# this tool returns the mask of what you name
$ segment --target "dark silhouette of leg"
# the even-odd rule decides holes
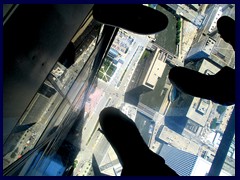
[[[168,19],[167,16],[159,11],[153,9],[139,4],[95,4],[93,8],[93,15],[94,19],[101,23],[112,26],[121,28],[140,34],[153,34],[163,30],[167,27],[168,23]]]
[[[223,40],[228,43],[232,45],[232,46],[235,51],[235,21],[231,18],[227,16],[223,16],[219,18],[217,22],[217,28],[220,35]]]
[[[218,102],[219,104],[226,105],[230,105],[235,104],[235,70],[227,66],[224,66],[216,75],[215,74],[213,79],[212,87],[215,88],[214,95],[212,99],[213,102]]]
[[[217,74],[213,75],[206,75],[193,70],[188,69],[183,67],[175,67],[170,70],[169,74],[169,78],[173,85],[181,91],[190,95],[202,98],[211,100],[216,103],[218,103],[224,105],[231,105],[235,103],[235,70],[228,67],[225,67],[220,70]]]
[[[99,120],[102,130],[102,131],[116,153],[123,167],[122,176],[176,176],[177,174],[170,168],[166,165],[164,159],[158,155],[152,152],[145,143],[138,130],[134,122],[125,115],[119,110],[111,107],[104,109],[100,114]]]

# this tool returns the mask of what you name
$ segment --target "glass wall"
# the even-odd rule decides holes
[[[99,130],[98,116],[102,109],[106,107],[111,106],[118,108],[133,120],[137,126],[146,143],[152,151],[163,157],[168,165],[176,171],[179,175],[192,176],[206,176],[209,172],[229,120],[231,116],[236,116],[233,112],[234,106],[224,106],[212,102],[212,101],[191,96],[178,91],[170,82],[168,78],[168,74],[171,68],[175,66],[183,66],[208,75],[216,74],[223,67],[223,62],[232,68],[235,68],[235,54],[231,46],[225,43],[220,37],[216,30],[210,33],[209,28],[213,28],[213,24],[216,20],[214,15],[228,15],[235,19],[235,6],[226,4],[222,5],[205,4],[201,5],[181,5],[176,5],[182,10],[177,12],[174,5],[149,5],[162,12],[168,16],[169,23],[166,29],[159,33],[151,35],[138,35],[120,28],[112,44],[98,73],[97,84],[85,105],[85,123],[83,124],[81,138],[81,149],[76,158],[75,163],[74,175],[80,176],[101,175],[119,176],[121,173],[122,168],[116,155],[104,136]],[[220,175],[229,176],[235,175],[235,138],[234,138],[228,151],[227,156]],[[213,51],[207,54],[201,52],[208,38],[214,39]],[[158,64],[158,70],[157,75],[153,75],[151,81],[147,82],[145,77],[152,73],[151,68],[154,64]],[[226,56],[231,56],[228,60],[215,57],[216,52],[220,52]],[[190,12],[186,14],[186,9]]]
[[[4,168],[20,160],[30,153],[32,149],[39,148],[32,157],[32,161],[23,167],[20,175],[51,175],[100,176],[106,175],[117,176],[121,175],[122,167],[114,151],[104,136],[99,130],[100,126],[98,120],[100,112],[106,107],[112,106],[118,108],[135,122],[145,142],[153,152],[163,157],[168,165],[180,175],[191,176],[207,176],[224,135],[230,118],[235,118],[234,106],[223,106],[208,100],[191,96],[178,91],[170,82],[168,74],[173,66],[183,66],[208,75],[216,74],[222,67],[227,66],[235,69],[235,53],[231,46],[224,42],[216,30],[216,18],[225,15],[235,18],[235,5],[229,4],[171,4],[165,5],[149,4],[150,7],[162,12],[168,17],[169,23],[166,29],[156,34],[148,35],[140,35],[121,29],[117,29],[116,36],[109,49],[101,66],[95,74],[92,69],[97,52],[96,48],[99,44],[104,26],[96,22],[90,14],[86,19],[85,23],[79,29],[38,91],[4,145]],[[220,175],[235,176],[235,136],[228,150],[227,156]],[[209,52],[205,52],[206,44],[210,39],[213,44]],[[47,138],[49,142],[43,146]],[[54,144],[59,141],[64,143]],[[69,132],[65,130],[72,128]]]
[[[94,76],[93,64],[97,52],[95,51],[100,41],[103,26],[93,20],[91,12],[85,21],[85,22],[79,29],[49,74],[44,82],[38,90],[31,102],[20,119],[12,132],[5,142],[3,148],[3,169],[5,169],[14,163],[18,164],[42,146],[47,143],[41,151],[35,152],[32,156],[36,167],[28,163],[26,164],[21,173],[23,175],[44,175],[43,173],[47,167],[46,163],[57,157],[58,161],[62,163],[60,156],[55,154],[60,146],[59,142],[63,142],[68,132],[73,124],[79,116],[80,112],[83,111],[89,88],[92,87],[92,80],[89,76]],[[66,168],[66,164],[63,164],[63,170],[62,175]],[[29,166],[31,170],[27,169]],[[36,168],[41,167],[40,169]]]

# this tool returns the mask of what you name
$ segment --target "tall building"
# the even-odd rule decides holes
[[[118,32],[118,33],[112,45],[112,47],[116,50],[121,54],[123,55],[127,53],[129,48],[133,43],[134,42],[134,38],[131,35],[131,33],[127,32],[124,30],[120,29]]]
[[[129,84],[126,91],[125,98],[125,102],[132,104],[136,106],[138,105],[140,96],[142,94],[153,90],[156,84],[158,77],[162,75],[161,74],[163,67],[161,66],[162,62],[156,58],[157,54],[157,51],[150,53],[151,58],[146,59],[144,58],[138,62],[138,66],[144,67],[142,68],[136,68],[133,76],[132,83]]]
[[[207,161],[201,157],[192,154],[178,149],[168,145],[164,144],[161,149],[159,153],[160,156],[164,158],[167,165],[173,169],[181,176],[207,176],[211,166],[211,163]],[[220,176],[230,176],[232,175],[222,169]]]
[[[205,144],[209,149],[208,157],[205,159],[210,162],[215,158],[217,147],[217,143],[219,146],[220,140],[220,136],[214,133],[213,140],[216,145],[214,147],[212,144],[205,141],[210,136],[210,132],[212,132],[209,127],[212,120],[212,114],[215,110],[216,105],[212,102],[208,100],[190,96],[183,93],[181,93],[177,99],[172,102],[170,109],[167,114],[165,121],[166,126],[172,130],[178,133],[187,138],[195,141],[201,145]],[[207,60],[203,59],[196,62],[191,62],[186,65],[186,67],[194,70],[204,74],[211,75],[215,74],[221,69],[215,65]],[[229,157],[227,157],[223,166],[225,169],[233,175],[235,174],[234,170],[234,160]],[[220,121],[221,119],[219,116],[219,123],[221,123],[224,127],[225,121]],[[232,149],[231,152],[228,152],[229,156],[231,156],[235,153]],[[230,115],[225,114],[227,115],[229,120]],[[231,109],[233,107],[228,107]],[[226,128],[226,124],[225,126],[224,130]],[[219,126],[222,127],[222,125]]]
[[[186,152],[188,152],[192,154],[197,155],[200,147],[201,146],[191,140],[173,131],[166,126],[162,125],[159,129],[158,134],[156,137],[156,140],[164,144],[168,144],[174,147],[182,150]]]
[[[96,149],[94,153],[95,163],[95,169],[98,169],[98,174],[96,175],[105,176],[120,176],[122,169],[122,167],[114,151],[106,139],[104,142],[104,143],[99,144],[97,149]],[[103,144],[104,146],[104,147],[102,146]]]
[[[200,129],[205,126],[211,111],[212,107],[212,102],[208,100],[195,97],[194,97],[191,103],[187,112],[186,116],[190,121],[191,122],[198,124],[194,127],[199,126],[199,130],[195,133],[199,133]],[[205,60],[202,60],[197,63],[196,67],[200,73],[210,75],[216,74],[220,69],[209,62]],[[187,127],[187,129],[191,131],[192,130]],[[194,132],[193,130],[192,132]]]
[[[182,93],[180,93],[177,99],[173,102],[172,103],[170,108],[168,112],[167,111],[166,119],[165,121],[167,126],[171,129],[181,134],[186,133],[194,134],[194,136],[199,136],[201,132],[203,127],[205,126],[212,108],[212,102],[208,100],[195,97]],[[215,74],[220,70],[220,69],[211,63],[204,59],[197,62],[194,62],[188,63],[186,67],[193,69],[201,73],[210,75]]]
[[[200,41],[194,44],[192,44],[191,48],[188,54],[186,59],[196,60],[204,58],[208,58],[210,55],[216,42],[215,41],[215,40],[207,36]]]
[[[190,61],[199,60],[200,58],[204,58],[206,59],[215,65],[221,68],[221,67],[228,66],[232,68],[235,68],[235,53],[233,49],[230,44],[226,43],[220,36],[218,33],[216,25],[219,18],[226,15],[234,19],[235,19],[235,6],[224,5],[218,4],[212,4],[207,6],[205,13],[206,17],[202,25],[198,30],[198,32],[187,55],[185,62],[186,64]]]
[[[199,27],[201,26],[205,18],[205,16],[200,13],[199,14],[199,10],[201,6],[200,4],[166,4],[167,6],[179,16],[184,17],[182,18],[186,19],[195,25]]]
[[[153,127],[154,129],[155,123],[154,119],[149,117],[142,113],[138,111],[135,119],[135,122],[138,129],[146,144],[149,145],[151,139],[152,133],[152,132]]]
[[[206,16],[206,17],[202,25],[202,28],[204,28],[204,33],[208,34],[212,33],[212,31],[216,28],[217,22],[217,20],[221,17],[223,13],[222,11],[222,7],[220,5],[216,5],[212,4],[208,6],[205,12]]]

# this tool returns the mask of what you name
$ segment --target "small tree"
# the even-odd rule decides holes
[[[220,115],[221,114],[226,110],[226,107],[225,106],[221,106],[221,105],[217,107],[217,111]]]
[[[77,168],[76,167],[78,163],[77,159],[76,161],[75,159],[73,166],[73,168]]]
[[[181,21],[179,19],[177,22],[177,30],[180,30],[181,28]]]
[[[211,123],[210,126],[211,129],[216,129],[217,125],[217,118],[214,118]]]
[[[13,152],[10,156],[11,158],[15,158],[16,157],[16,153]]]
[[[178,36],[176,39],[176,44],[179,44],[180,40],[180,38]]]

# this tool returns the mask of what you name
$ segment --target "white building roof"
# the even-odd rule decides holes
[[[155,85],[156,86],[158,79],[159,78],[161,77],[163,73],[166,66],[166,63],[158,59],[160,49],[157,49],[157,50],[154,56],[148,71],[145,77],[144,82],[145,86],[150,87],[148,88],[154,89]]]
[[[211,167],[212,163],[209,162],[201,157],[198,157],[194,167],[192,171],[191,176],[206,176],[209,171]],[[223,170],[221,170],[220,175],[221,176],[231,176],[231,174]]]

